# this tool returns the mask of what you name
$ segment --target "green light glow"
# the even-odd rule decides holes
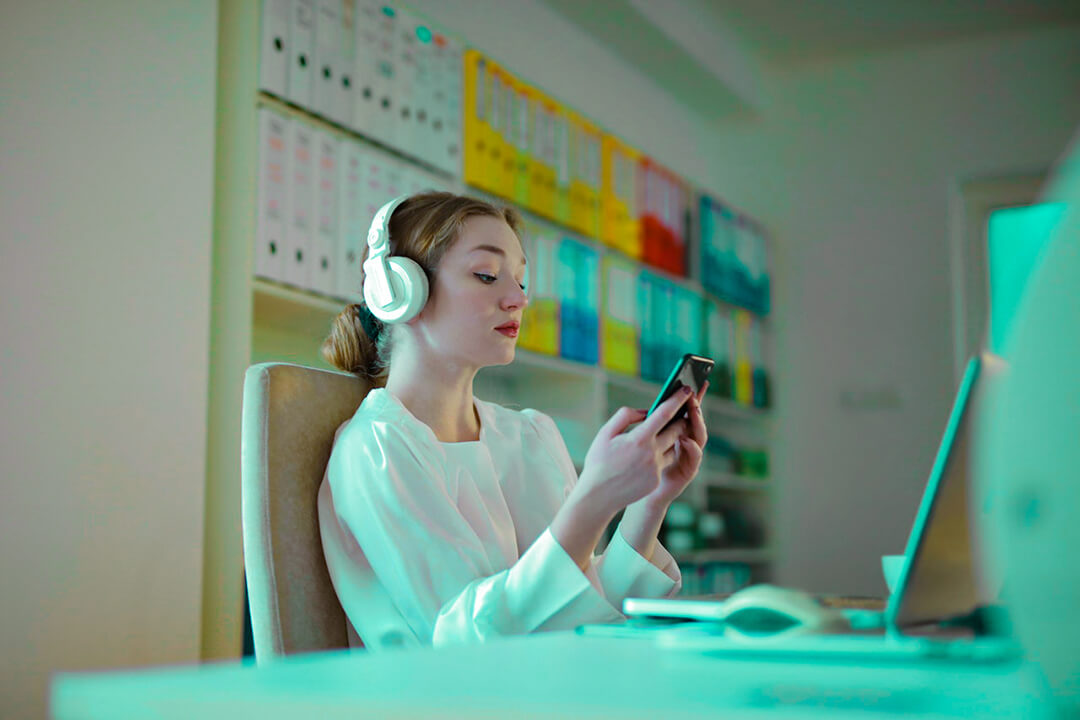
[[[1065,208],[1065,203],[1046,203],[1028,206],[1001,209],[991,213],[988,223],[988,242],[990,301],[990,349],[1000,355],[1004,350],[1011,326],[1029,277],[1054,229],[1062,218]]]
[[[416,34],[419,39],[422,43],[430,43],[432,38],[432,34],[430,29],[424,26],[418,26],[416,29]]]

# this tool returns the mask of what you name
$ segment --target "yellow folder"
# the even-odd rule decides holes
[[[469,48],[463,54],[464,74],[464,129],[465,141],[464,164],[464,178],[466,183],[487,191],[493,190],[490,180],[493,174],[490,170],[493,136],[490,122],[493,108],[492,91],[492,65],[489,59],[477,50]]]
[[[538,108],[541,121],[538,125],[541,136],[539,168],[539,193],[536,203],[536,209],[542,216],[554,219],[558,184],[557,157],[559,107],[550,97],[542,96]]]
[[[752,404],[753,399],[751,342],[751,326],[753,319],[749,312],[738,309],[735,313],[735,391],[734,395],[737,402],[748,405]]]
[[[525,309],[518,341],[519,347],[537,352],[553,355],[559,355],[559,303],[555,290],[555,249],[558,243],[550,231],[536,223],[526,220],[523,233],[530,274],[529,293],[529,302]]]
[[[574,111],[568,111],[568,118],[570,126],[570,210],[569,225],[579,233],[588,234],[588,218],[589,196],[588,178],[589,174],[588,164],[587,127],[585,119]]]
[[[570,156],[570,122],[567,109],[562,105],[556,102],[554,120],[555,124],[554,135],[555,139],[554,158],[555,189],[553,195],[553,205],[552,216],[555,221],[568,225],[570,220],[570,191],[571,179]]]
[[[638,289],[640,269],[637,264],[609,252],[604,255],[602,262],[602,282],[600,332],[600,360],[603,367],[637,377],[640,369],[640,322],[638,316]]]
[[[583,119],[582,123],[584,136],[581,150],[583,154],[582,181],[584,190],[583,203],[583,223],[582,232],[592,238],[599,239],[600,235],[600,207],[601,177],[601,145],[602,133],[600,128],[587,120]]]
[[[531,181],[533,160],[531,147],[532,125],[532,116],[531,97],[533,90],[527,84],[510,77],[509,96],[511,109],[508,123],[509,137],[509,151],[513,160],[511,171],[514,202],[523,207],[532,209],[531,199],[532,195]]]
[[[506,188],[506,149],[505,130],[507,110],[506,76],[502,68],[495,63],[489,61],[491,109],[489,123],[488,161],[487,166],[488,176],[485,180],[486,188],[492,193],[504,198],[512,198],[512,192]]]
[[[629,256],[639,260],[642,256],[642,245],[640,237],[640,222],[636,213],[636,185],[637,167],[640,153],[610,134],[604,133],[602,140],[601,234],[601,240],[606,244],[619,250]]]

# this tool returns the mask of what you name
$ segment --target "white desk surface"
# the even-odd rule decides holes
[[[327,718],[382,717],[405,718],[647,718],[651,720],[706,717],[743,718],[894,718],[909,716],[944,718],[1044,718],[1035,698],[1037,683],[1029,667],[1014,664],[964,665],[929,661],[856,666],[846,662],[722,659],[694,652],[659,648],[648,638],[583,637],[568,632],[495,640],[485,645],[372,653],[341,651],[293,657],[256,668],[251,661],[126,671],[59,675],[52,688],[51,713],[57,720],[105,718]]]

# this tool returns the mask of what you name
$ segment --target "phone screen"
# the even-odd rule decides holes
[[[684,386],[688,386],[696,393],[700,391],[713,367],[714,362],[711,358],[690,354],[685,354],[676,365],[648,412],[649,416],[666,400]],[[681,418],[685,414],[681,411],[676,414],[672,423]]]

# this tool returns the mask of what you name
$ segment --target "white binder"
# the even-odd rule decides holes
[[[263,0],[261,13],[259,75],[259,88],[284,99],[287,94],[287,70],[289,62],[289,31],[291,7],[290,0]]]
[[[432,41],[428,47],[424,57],[426,81],[426,110],[427,114],[426,133],[427,161],[436,168],[450,172],[445,154],[444,141],[446,134],[446,114],[448,78],[446,76],[448,47],[446,35],[435,33]]]
[[[395,21],[396,33],[394,49],[395,71],[391,81],[391,96],[397,108],[393,122],[389,126],[390,133],[385,141],[392,146],[413,157],[424,159],[422,150],[419,146],[419,130],[417,116],[419,111],[417,94],[417,77],[420,48],[417,33],[418,20],[404,9],[397,9]]]
[[[277,281],[284,281],[284,259],[286,252],[286,228],[288,121],[276,112],[262,107],[259,111],[259,133],[258,148],[259,176],[257,194],[257,205],[258,209],[255,245],[255,275]]]
[[[434,103],[435,83],[437,76],[435,65],[435,49],[431,29],[424,23],[418,20],[414,24],[414,32],[416,36],[415,68],[412,93],[415,118],[415,140],[416,156],[429,165],[439,167],[439,161],[436,157],[438,150],[432,128],[435,112]]]
[[[353,98],[355,83],[355,48],[356,0],[337,0],[341,5],[341,20],[339,32],[339,79],[337,83],[331,118],[348,129],[353,127]]]
[[[374,121],[377,102],[376,51],[379,24],[378,20],[381,10],[373,0],[356,0],[354,23],[354,82],[352,126],[355,130],[367,136],[371,136],[371,127]]]
[[[364,214],[369,224],[379,208],[394,196],[388,196],[389,177],[386,157],[375,151],[365,153],[365,169],[363,177],[364,189],[363,197],[365,203]]]
[[[442,126],[440,138],[444,168],[458,178],[462,177],[463,149],[463,47],[453,39],[447,36],[445,49],[442,79],[445,96],[442,102]]]
[[[407,184],[407,175],[409,168],[405,163],[392,156],[387,155],[381,158],[381,163],[385,171],[385,190],[386,196],[383,201],[384,203],[408,192]]]
[[[289,123],[288,159],[287,226],[287,252],[284,262],[284,281],[304,289],[310,289],[309,267],[311,263],[314,217],[314,144],[313,129],[300,120],[293,118]]]
[[[313,91],[312,84],[315,17],[315,0],[292,0],[290,16],[289,39],[291,48],[287,79],[287,100],[304,108],[310,109],[312,105]]]
[[[365,134],[382,143],[394,146],[396,136],[395,129],[395,121],[398,111],[396,103],[396,63],[397,25],[396,10],[387,6],[381,6],[376,15],[376,28],[372,59],[373,63],[371,78],[373,93],[373,109]]]
[[[314,53],[312,87],[312,111],[325,118],[334,119],[339,85],[339,64],[342,0],[316,0],[315,9]]]
[[[373,214],[367,214],[367,203],[365,199],[365,175],[368,160],[366,148],[354,141],[346,138],[341,141],[339,148],[339,201],[338,248],[334,296],[341,298],[358,300],[361,295],[361,265],[366,242],[366,234]]]
[[[338,139],[325,130],[316,130],[314,134],[315,146],[315,213],[313,253],[309,279],[311,290],[330,296],[334,294],[337,280],[336,263],[337,258],[338,198]]]

